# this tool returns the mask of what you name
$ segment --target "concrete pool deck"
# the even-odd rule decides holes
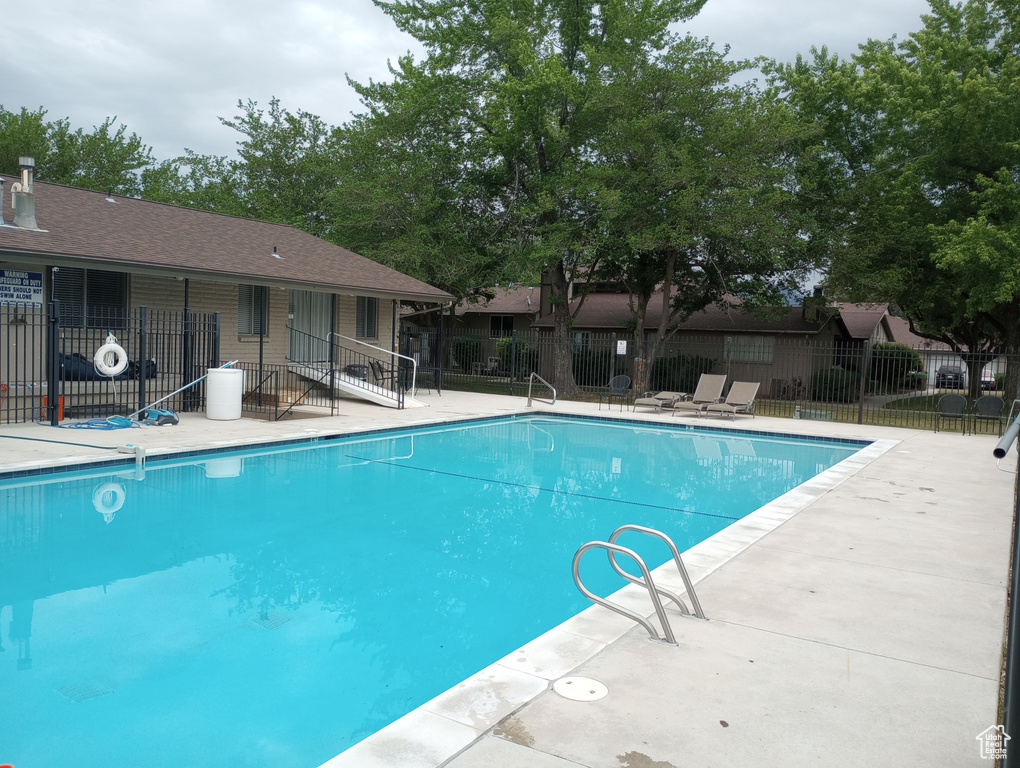
[[[594,606],[325,764],[332,768],[388,766],[470,768],[672,768],[713,766],[903,765],[986,766],[977,736],[995,725],[1015,476],[997,468],[991,453],[996,437],[760,417],[700,420],[710,426],[874,440],[876,445],[689,551],[685,557],[708,621],[684,618],[669,610],[678,646],[654,642],[640,625]],[[57,429],[33,424],[0,426],[0,473],[69,466],[110,458],[114,451],[35,440],[56,440],[95,446],[140,445],[150,459],[173,453],[529,411],[523,398],[448,392],[421,396],[431,407],[397,411],[351,401],[337,417],[311,417],[276,423],[247,419],[223,422],[186,414],[179,426],[111,431]],[[608,687],[608,695],[596,701],[578,702],[556,694],[551,684],[565,675],[592,679]],[[620,417],[591,403],[536,404],[532,411]],[[654,422],[699,424],[697,416],[624,412],[624,418]],[[630,586],[617,597],[655,620],[648,599]],[[674,571],[665,566],[655,574],[663,586],[680,588]],[[1012,451],[1002,468],[1016,469]]]

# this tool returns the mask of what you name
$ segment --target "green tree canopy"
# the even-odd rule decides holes
[[[868,42],[849,62],[816,50],[813,60],[773,68],[801,119],[818,130],[801,167],[801,197],[824,225],[812,245],[829,260],[828,287],[840,297],[851,301],[880,300],[898,305],[919,334],[951,344],[976,371],[1000,348],[1020,346],[1020,258],[1017,216],[1020,198],[1020,7],[1008,0],[970,0],[957,6],[945,0],[931,0],[931,14],[924,16],[922,28],[902,42]]]
[[[134,133],[128,134],[124,125],[114,128],[115,118],[109,117],[89,134],[80,128],[72,131],[68,119],[47,122],[45,109],[31,111],[23,107],[17,112],[10,112],[0,105],[0,172],[18,173],[20,156],[32,156],[35,160],[35,177],[39,180],[128,195],[137,195],[141,192],[140,170],[153,163],[151,149]]]
[[[607,241],[602,276],[621,281],[629,289],[636,341],[635,387],[644,390],[659,350],[689,316],[713,303],[739,302],[745,309],[785,306],[787,292],[794,289],[807,260],[804,237],[811,224],[795,204],[792,156],[802,131],[787,106],[772,92],[761,93],[754,84],[735,86],[730,80],[750,63],[729,61],[706,41],[677,37],[657,56],[621,71],[602,95],[609,128],[594,142],[593,194]],[[654,294],[666,301],[653,339],[645,334],[646,314]]]
[[[378,226],[388,188],[402,190],[387,233],[403,229],[405,244],[391,240],[389,247],[408,253],[415,239],[428,243],[427,257],[471,265],[465,272],[483,283],[458,289],[487,287],[509,272],[528,277],[543,269],[552,293],[556,334],[563,344],[552,374],[558,390],[567,394],[575,388],[567,338],[570,316],[566,299],[569,281],[583,276],[601,257],[602,233],[595,227],[586,172],[590,168],[594,141],[606,128],[607,115],[599,96],[626,60],[647,60],[669,42],[668,25],[697,13],[704,0],[615,0],[608,2],[554,0],[538,3],[519,0],[393,0],[375,0],[400,28],[422,42],[428,55],[420,64],[405,56],[393,69],[395,84],[357,86],[369,112],[353,127],[363,135],[350,137],[347,149],[361,153],[381,143],[385,158],[360,164],[373,169],[357,192],[363,224]],[[351,174],[347,174],[337,196],[347,197]],[[415,189],[412,179],[429,181],[433,187]],[[434,158],[437,168],[421,166]],[[437,230],[452,227],[453,236]]]
[[[238,155],[236,159],[200,155],[189,151],[183,156],[163,162],[143,175],[145,196],[151,199],[291,225],[320,237],[330,239],[331,221],[327,203],[331,191],[336,184],[334,130],[317,116],[303,111],[293,113],[282,107],[278,99],[272,98],[267,112],[254,101],[238,102],[240,113],[231,119],[220,118],[223,124],[239,132],[244,138],[238,142]]]

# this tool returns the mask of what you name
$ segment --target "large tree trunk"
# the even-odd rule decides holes
[[[571,340],[571,319],[568,301],[568,282],[563,263],[561,262],[547,270],[548,283],[551,296],[551,306],[554,322],[554,336],[552,374],[551,384],[556,388],[558,396],[567,397],[575,394],[578,390],[573,371],[573,352]]]
[[[654,350],[650,350],[645,327],[647,305],[650,297],[646,295],[636,295],[632,293],[630,298],[632,314],[635,320],[634,333],[634,374],[633,391],[636,396],[641,396],[650,391],[650,379],[654,358]]]
[[[670,333],[674,313],[670,312],[670,299],[672,294],[673,278],[677,253],[676,249],[668,249],[664,270],[664,277],[661,288],[662,302],[660,315],[654,339],[649,339],[646,330],[646,325],[648,306],[652,298],[652,293],[631,293],[631,311],[635,321],[634,341],[635,349],[635,373],[634,390],[636,394],[650,391],[650,380],[656,359]]]

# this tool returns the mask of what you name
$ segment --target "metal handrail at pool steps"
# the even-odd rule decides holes
[[[615,543],[620,535],[627,532],[638,532],[661,539],[669,547],[697,618],[706,619],[678,549],[670,537],[658,530],[635,524],[627,524],[617,528],[607,541],[593,541],[583,544],[576,552],[573,561],[573,578],[579,590],[592,601],[641,624],[654,640],[663,640],[672,645],[678,645],[662,604],[661,596],[672,601],[683,615],[690,616],[691,612],[679,596],[655,584],[649,569],[641,556],[633,550]],[[593,593],[585,586],[580,576],[580,562],[584,553],[593,549],[602,549],[606,551],[613,569],[625,579],[647,590],[664,633],[661,638],[652,624],[639,614]],[[616,554],[622,554],[632,559],[641,571],[643,579],[630,574],[620,566],[616,559]]]

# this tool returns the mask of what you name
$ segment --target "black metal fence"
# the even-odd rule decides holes
[[[334,416],[348,395],[358,392],[362,397],[377,393],[391,406],[402,409],[406,392],[411,386],[411,371],[404,365],[397,365],[377,352],[363,351],[343,344],[336,338],[325,339],[289,327],[289,362],[284,365],[245,361],[235,366],[245,370],[245,391],[242,404],[243,410],[250,413],[259,413],[273,419],[284,418],[300,405],[327,409]]]
[[[0,304],[0,423],[35,421],[57,423],[62,419],[87,419],[135,412],[201,377],[209,367],[219,366],[220,314],[156,311],[143,307],[124,313],[89,315],[62,312],[58,301],[42,307],[25,304]],[[112,334],[128,358],[127,368],[115,376],[104,375],[95,365],[95,355]],[[205,388],[200,384],[168,398],[165,407],[184,412],[204,408]]]
[[[984,394],[1003,399],[1002,419],[968,419],[951,423],[949,429],[999,430],[1014,400],[1020,396],[1020,355],[1016,351],[966,360],[944,348],[840,340],[826,341],[776,336],[730,335],[682,336],[663,345],[647,374],[647,391],[693,392],[702,373],[726,374],[727,382],[746,381],[760,384],[755,413],[773,416],[932,429],[942,394],[963,394],[972,414],[974,401]],[[454,330],[441,337],[438,331],[417,331],[441,365],[440,378],[447,389],[522,395],[532,371],[551,380],[553,356],[569,348],[573,377],[582,398],[596,398],[614,375],[626,375],[636,382],[634,335],[575,332],[567,341],[539,331],[494,337],[484,332]],[[631,387],[629,402],[647,393]]]

